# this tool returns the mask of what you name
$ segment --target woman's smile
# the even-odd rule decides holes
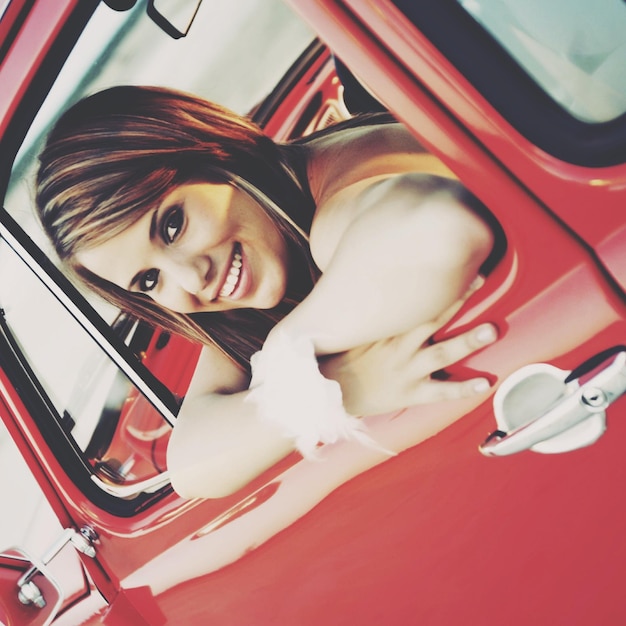
[[[219,292],[219,298],[229,298],[233,300],[238,300],[246,296],[248,288],[250,287],[249,274],[244,266],[241,246],[237,241],[233,248],[233,253],[231,262]]]
[[[286,292],[288,259],[286,243],[273,223],[258,203],[244,191],[227,184],[191,183],[175,188],[155,210],[149,210],[132,225],[104,242],[78,252],[76,258],[81,265],[98,276],[128,290],[144,293],[166,308],[183,313],[226,310],[234,308],[272,308],[278,304]]]

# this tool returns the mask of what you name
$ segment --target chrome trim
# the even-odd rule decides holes
[[[626,392],[626,350],[620,349],[615,354],[610,364],[584,383],[569,372],[544,363],[532,364],[521,368],[504,381],[494,396],[494,411],[498,427],[478,449],[486,456],[504,456],[530,449],[538,452],[551,453],[565,452],[592,444],[603,434],[606,428],[606,408]],[[512,400],[511,409],[522,402],[523,396],[532,397],[533,391],[538,388],[541,380],[552,380],[552,399],[539,415],[528,415],[524,423],[519,423],[519,418],[524,417],[518,406],[516,419],[511,421],[504,403],[511,394],[516,393],[518,400]]]
[[[155,492],[169,484],[170,480],[169,476],[169,472],[166,471],[152,478],[137,483],[126,485],[119,485],[105,482],[96,475],[91,475],[91,480],[102,490],[110,494],[120,498],[127,498],[134,497],[142,493],[151,493]]]

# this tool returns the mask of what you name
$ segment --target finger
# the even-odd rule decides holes
[[[482,276],[477,276],[462,296],[453,303],[431,322],[432,334],[448,323],[465,304],[472,294],[482,287],[485,281]]]
[[[451,365],[470,355],[474,352],[494,342],[497,338],[497,328],[492,324],[487,323],[478,326],[455,337],[441,341],[423,348],[416,353],[411,363],[411,374],[417,377],[429,376],[431,373]]]
[[[482,276],[478,275],[471,284],[463,296],[457,300],[432,321],[421,324],[406,332],[391,339],[403,347],[419,349],[433,334],[445,325],[452,319],[465,303],[469,297],[485,283],[485,279]]]
[[[418,326],[400,335],[390,338],[389,343],[390,348],[393,348],[399,354],[404,355],[404,358],[410,361],[414,359],[416,354],[423,350],[425,344],[437,329],[432,323],[426,323]]]
[[[427,404],[444,401],[454,400],[484,394],[490,390],[491,386],[489,382],[486,378],[476,378],[465,381],[447,381],[425,380],[416,386],[413,396],[414,404]]]

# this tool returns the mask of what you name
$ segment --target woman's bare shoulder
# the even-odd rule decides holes
[[[425,151],[416,139],[399,123],[353,128],[328,135],[312,143],[309,164],[309,177],[311,189],[316,202],[316,211],[311,232],[311,251],[317,264],[323,270],[343,232],[358,216],[362,208],[359,198],[364,190],[389,177],[412,172],[422,172],[453,178],[453,173],[435,156]]]

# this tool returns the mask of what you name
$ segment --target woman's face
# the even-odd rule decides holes
[[[288,257],[286,243],[276,227],[256,201],[246,193],[228,184],[192,183],[176,187],[157,208],[149,211],[128,228],[105,242],[78,252],[75,259],[89,271],[129,291],[145,293],[166,308],[183,313],[230,310],[236,308],[270,309],[280,302],[286,291]]]

